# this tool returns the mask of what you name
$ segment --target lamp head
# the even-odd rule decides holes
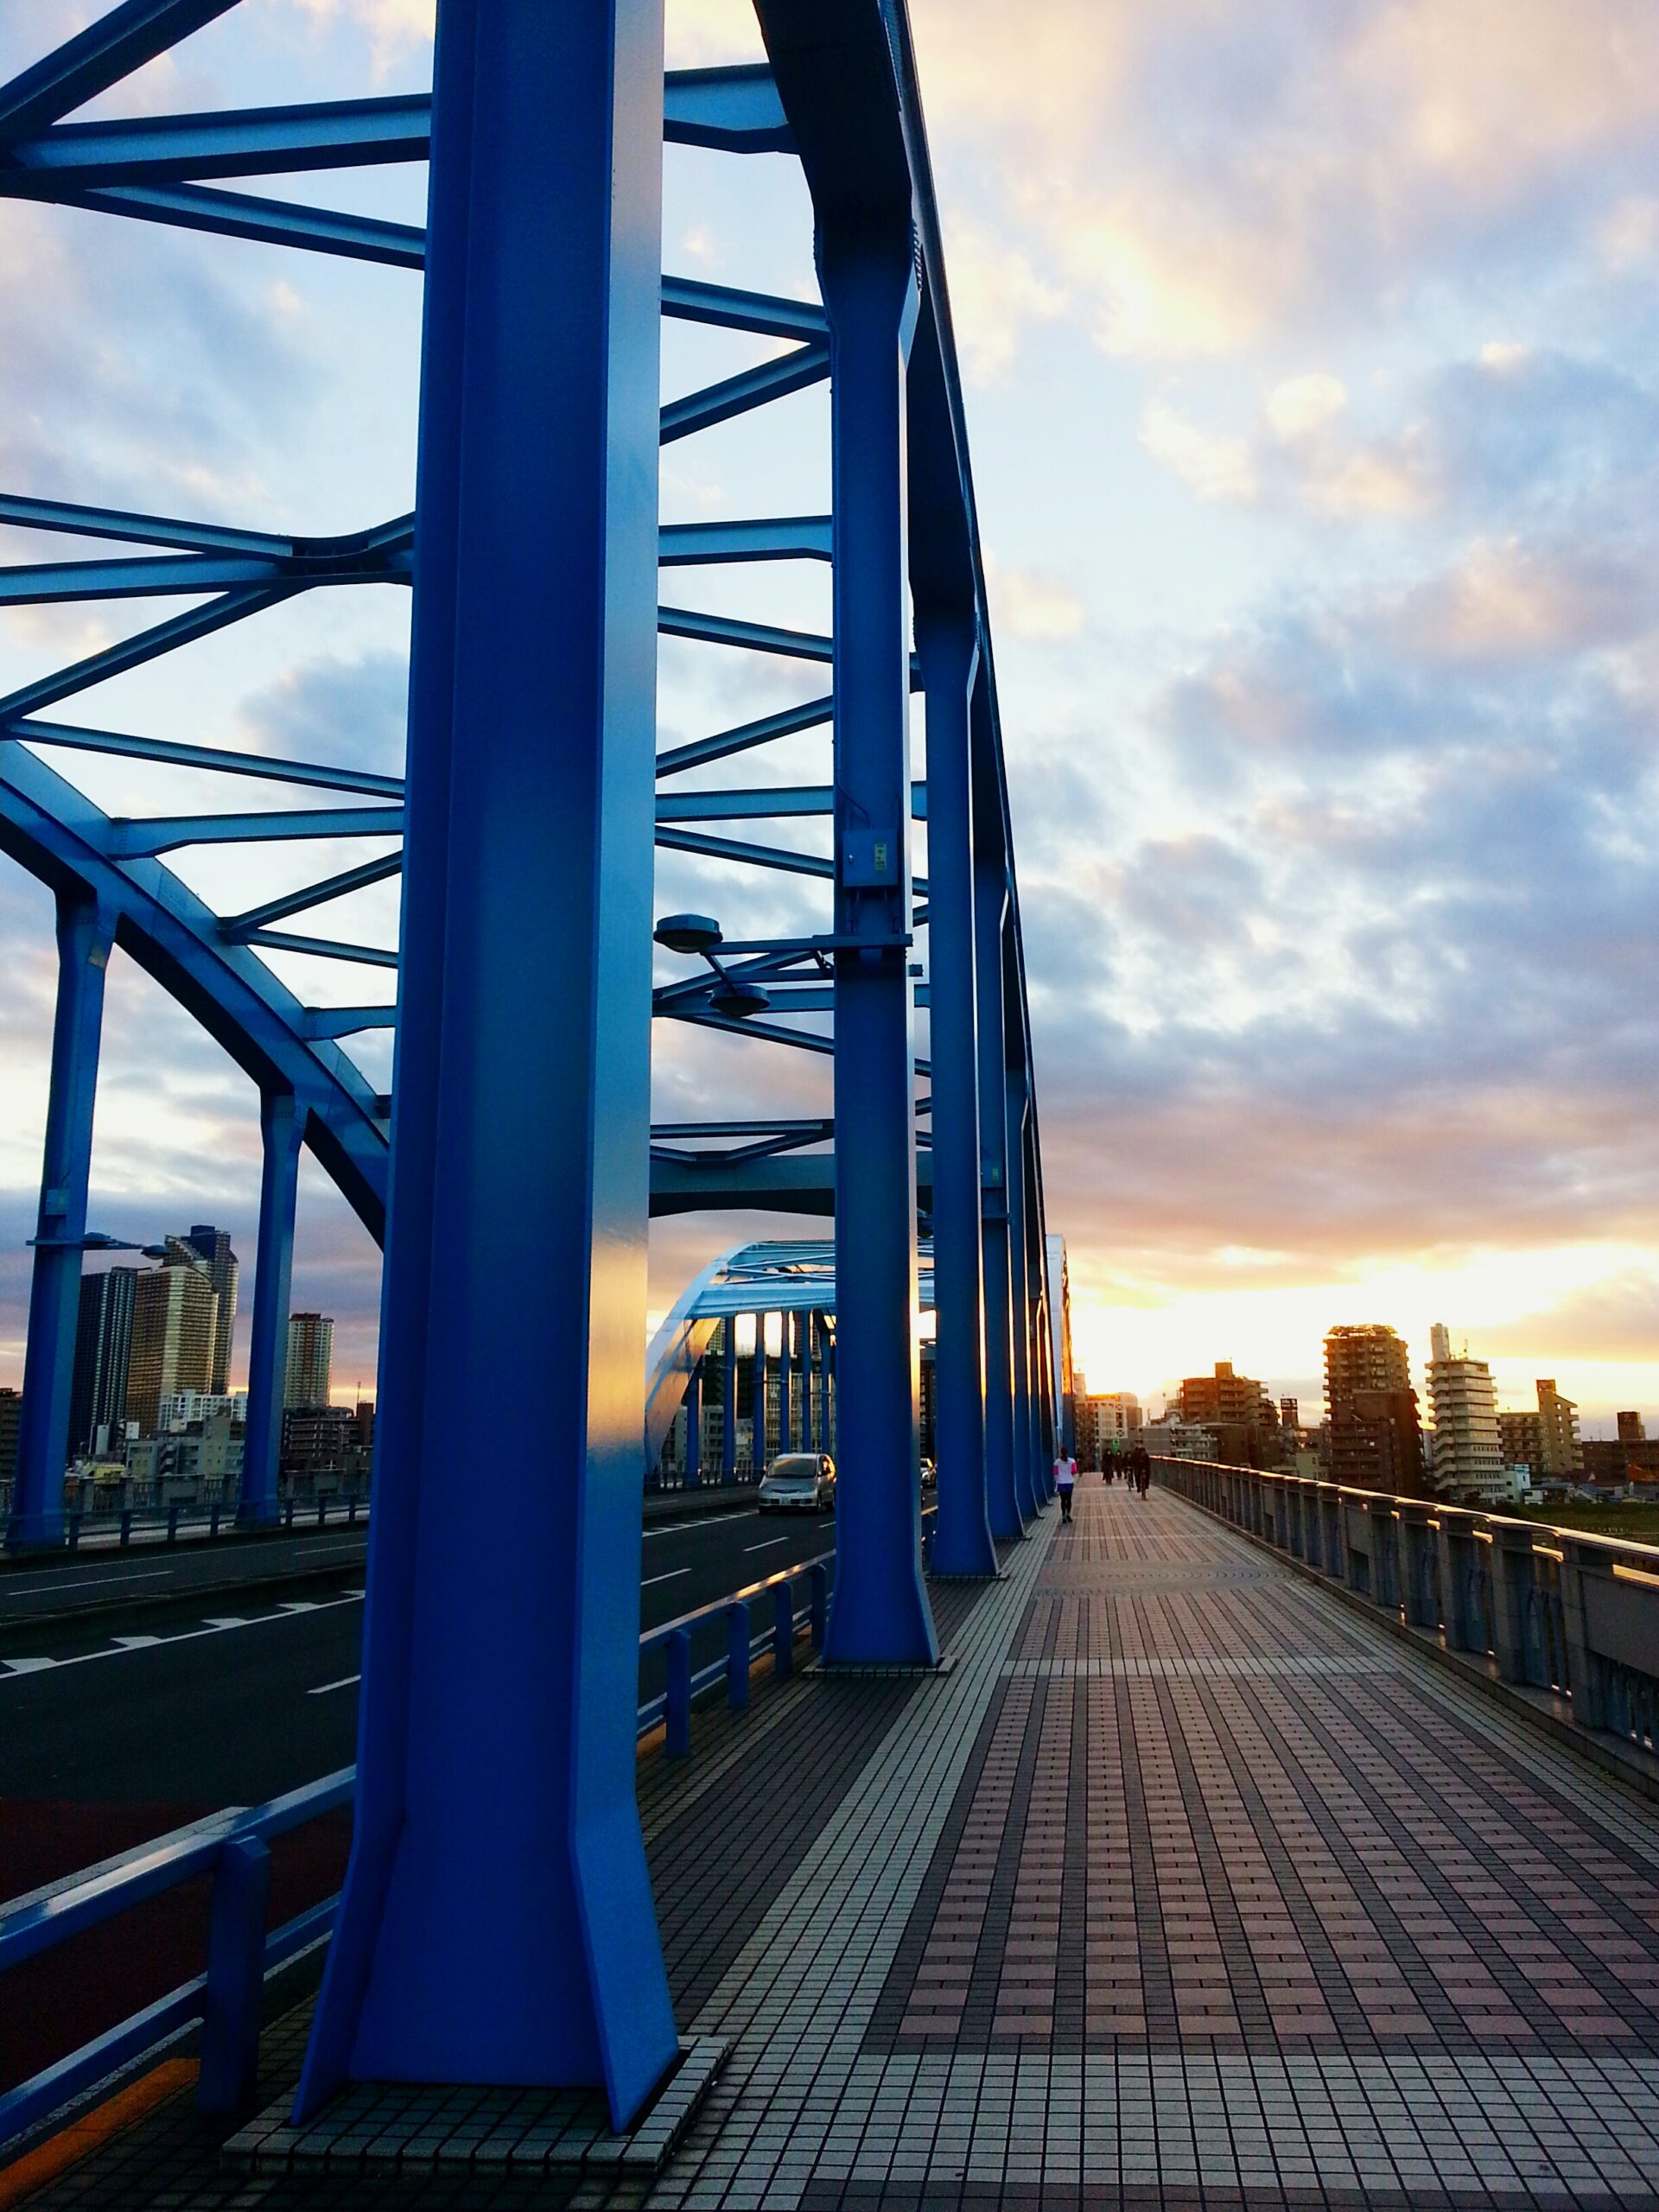
[[[716,949],[722,940],[721,927],[713,917],[693,913],[683,913],[668,916],[658,922],[653,932],[654,941],[670,950],[683,954],[706,954]]]

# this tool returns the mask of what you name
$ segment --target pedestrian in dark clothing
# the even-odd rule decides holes
[[[1150,1479],[1150,1457],[1144,1445],[1137,1444],[1131,1453],[1130,1478],[1133,1485],[1143,1498],[1147,1493]]]

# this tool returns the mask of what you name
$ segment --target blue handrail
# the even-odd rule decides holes
[[[254,1808],[217,1813],[162,1840],[135,1848],[48,1896],[0,1914],[0,1974],[194,1878],[213,1874],[215,1942],[224,1897],[244,1897],[263,1930],[266,1889],[263,1881],[244,1890],[250,1851],[262,1859],[270,1840],[351,1802],[356,1783],[353,1765]],[[747,1704],[750,1669],[769,1651],[780,1679],[793,1672],[793,1645],[804,1630],[822,1647],[833,1550],[778,1572],[641,1634],[639,1657],[667,1653],[668,1687],[639,1707],[637,1733],[643,1738],[662,1724],[670,1756],[687,1751],[691,1705],[724,1679],[734,1710]],[[59,2107],[165,2038],[200,2020],[204,2024],[201,2106],[206,2110],[233,2109],[209,2085],[252,2079],[259,2029],[258,1988],[216,1968],[211,1952],[208,1970],[0,2096],[0,2148],[33,2127]],[[263,1937],[264,1972],[269,1974],[332,1932],[338,1897],[325,1900]],[[722,1622],[728,1630],[724,1656],[693,1672],[690,1663],[694,1632]],[[770,1625],[752,1637],[749,1608],[770,1592],[773,1599]],[[795,1591],[804,1580],[810,1586],[807,1612],[798,1616]],[[925,1556],[936,1509],[922,1513]]]

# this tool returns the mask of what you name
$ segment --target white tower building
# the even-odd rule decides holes
[[[1466,1346],[1454,1357],[1447,1327],[1437,1323],[1431,1332],[1432,1356],[1426,1375],[1434,1427],[1433,1478],[1436,1490],[1444,1496],[1472,1494],[1491,1503],[1508,1498],[1509,1484],[1500,1440],[1494,1384],[1486,1362],[1469,1358]]]

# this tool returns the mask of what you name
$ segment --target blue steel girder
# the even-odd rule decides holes
[[[377,1241],[384,1223],[386,1136],[372,1088],[343,1052],[314,1046],[305,1037],[306,1009],[253,953],[219,939],[218,918],[175,874],[153,860],[121,862],[109,851],[110,817],[24,747],[0,738],[0,848],[55,892],[83,887],[117,917],[117,942],[218,1041],[261,1090],[288,1090],[302,1109],[307,1143]]]

